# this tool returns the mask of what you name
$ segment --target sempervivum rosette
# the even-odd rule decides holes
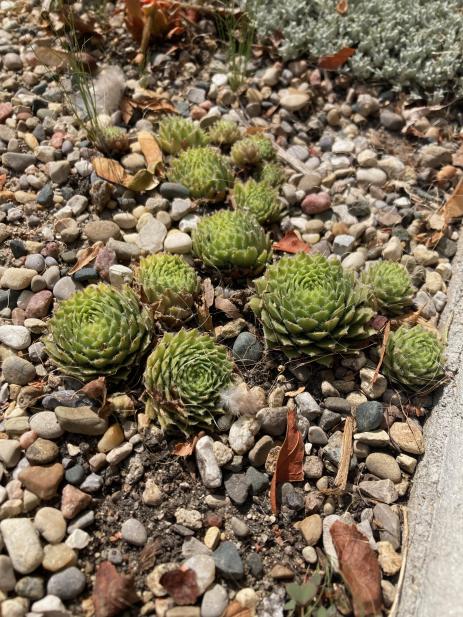
[[[164,253],[158,253],[141,259],[138,274],[138,280],[142,288],[145,299],[153,305],[157,316],[170,325],[176,325],[189,317],[192,313],[193,305],[200,288],[199,279],[194,269],[179,255]]]
[[[208,335],[202,334],[198,331],[183,329],[176,333],[166,333],[149,356],[144,376],[144,382],[148,398],[146,412],[150,418],[157,419],[164,430],[178,429],[187,434],[212,426],[220,413],[220,393],[231,384],[233,367],[226,348],[218,344]]]
[[[223,270],[233,271],[244,276],[248,273],[258,273],[262,271],[271,255],[271,243],[269,237],[255,218],[246,212],[238,211],[221,210],[213,214],[202,218],[193,232],[193,251],[203,262],[206,266]]]
[[[392,381],[412,391],[431,391],[442,383],[444,376],[444,346],[439,336],[432,331],[420,325],[412,326],[403,325],[390,334],[386,346],[383,367],[384,374]]]
[[[253,179],[249,179],[244,183],[240,182],[236,182],[233,189],[233,196],[235,205],[238,210],[244,210],[255,216],[259,223],[271,223],[280,220],[282,213],[282,205],[278,198],[278,194],[277,190],[265,182],[257,182]]]
[[[233,173],[227,158],[212,148],[206,147],[198,147],[182,151],[178,158],[172,161],[169,176],[170,181],[179,183],[188,188],[192,197],[210,200],[221,200],[233,181]]]
[[[368,293],[364,287],[356,283],[352,274],[344,271],[339,262],[331,261],[320,255],[309,256],[305,253],[300,253],[293,257],[284,257],[277,263],[268,267],[263,277],[255,281],[257,294],[251,301],[251,307],[262,322],[266,339],[270,347],[280,349],[290,358],[303,356],[324,364],[330,364],[333,354],[353,352],[360,341],[366,340],[373,332],[368,323],[374,314],[368,303]]]
[[[221,119],[214,123],[209,129],[208,133],[211,142],[220,146],[230,146],[240,139],[241,135],[240,129],[235,122],[225,119]]]
[[[91,285],[76,293],[61,303],[48,323],[49,333],[44,342],[51,360],[66,374],[85,382],[104,376],[113,381],[125,380],[137,370],[150,341],[151,320],[147,311],[140,307],[136,294],[129,288],[117,289],[102,283],[97,285]]]
[[[383,261],[373,265],[363,274],[362,279],[371,292],[371,296],[374,307],[379,311],[389,315],[398,315],[413,304],[413,285],[409,274],[405,267],[399,263],[387,261]]]
[[[169,116],[160,121],[159,125],[158,142],[164,152],[171,154],[177,154],[182,150],[192,147],[205,146],[208,142],[208,138],[205,132],[199,126],[189,119],[175,116]]]

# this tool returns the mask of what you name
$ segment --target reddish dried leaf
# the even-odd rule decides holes
[[[195,603],[199,595],[200,595],[195,571],[184,566],[179,568],[165,573],[160,577],[160,583],[174,600],[177,605],[191,605]]]
[[[91,160],[96,174],[108,182],[122,186],[136,192],[142,192],[146,190],[151,190],[156,187],[159,181],[155,179],[152,173],[146,169],[142,169],[136,172],[135,175],[128,174],[122,165],[115,160],[102,157],[96,157]]]
[[[444,219],[447,224],[456,218],[459,218],[463,216],[463,177],[462,177],[455,188],[452,194],[445,204],[443,209],[443,213]]]
[[[385,326],[388,320],[385,316],[380,315],[376,315],[371,322],[371,326],[378,332],[382,330]]]
[[[96,242],[92,247],[88,247],[84,249],[81,255],[74,266],[68,271],[68,275],[71,275],[78,271],[87,265],[95,259],[103,246],[102,242]]]
[[[203,433],[202,432],[192,437],[185,442],[180,442],[175,444],[174,449],[172,453],[176,456],[185,457],[191,456],[193,453],[197,442],[200,437]]]
[[[97,401],[101,407],[105,406],[107,393],[106,380],[104,376],[102,376],[84,385],[79,391],[84,394],[91,399]]]
[[[344,579],[350,590],[353,601],[354,613],[356,617],[365,617],[380,614],[382,605],[381,572],[376,553],[371,547],[367,537],[360,532],[355,525],[348,525],[338,520],[330,528],[331,537],[338,556],[340,569]]]
[[[138,568],[137,566],[138,571],[144,572],[153,569],[156,559],[156,557],[159,553],[161,549],[161,543],[158,537],[152,541],[145,545],[138,558]]]
[[[345,15],[348,11],[349,7],[348,2],[348,0],[339,0],[336,6],[336,11],[341,15]]]
[[[154,175],[162,165],[163,157],[161,149],[154,135],[147,131],[141,131],[137,137],[141,149],[147,163],[147,169]]]
[[[243,316],[234,303],[230,300],[220,296],[215,299],[215,307],[223,312],[231,319],[237,319]]]
[[[302,436],[297,427],[297,416],[295,407],[288,408],[287,419],[287,427],[285,439],[279,452],[275,470],[271,483],[270,494],[271,507],[274,514],[278,513],[277,492],[277,485],[286,482],[294,482],[303,481],[304,477],[303,467],[304,449]]]
[[[336,70],[340,68],[347,60],[355,54],[356,49],[351,47],[347,47],[342,49],[336,53],[331,55],[323,56],[319,58],[318,67],[325,70]]]
[[[283,251],[289,253],[295,253],[304,252],[309,253],[310,249],[309,245],[300,239],[294,231],[290,231],[285,234],[283,238],[277,242],[273,243],[273,250]]]
[[[383,338],[380,351],[380,355],[379,360],[374,373],[372,380],[372,385],[376,382],[383,362],[386,350],[387,343],[389,338],[391,329],[391,325],[390,321],[387,321],[384,328],[383,334]]]
[[[4,186],[6,182],[7,177],[6,174],[0,174],[0,190],[3,189]]]
[[[94,588],[92,598],[95,611],[95,617],[114,617],[131,606],[139,601],[134,585],[134,580],[130,576],[119,574],[113,564],[107,561],[100,563],[97,569]]]
[[[456,175],[458,170],[452,165],[446,165],[441,169],[440,169],[436,175],[436,182],[440,185],[444,185],[452,179]]]

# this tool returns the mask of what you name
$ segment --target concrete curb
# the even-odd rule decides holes
[[[441,320],[443,327],[451,318],[447,354],[447,366],[455,375],[454,380],[444,388],[438,398],[424,431],[426,451],[418,466],[409,502],[409,549],[397,617],[461,617],[463,613],[463,370],[459,370],[461,366],[463,349],[463,235],[459,243],[458,251],[453,263],[453,277],[449,288],[448,303]]]

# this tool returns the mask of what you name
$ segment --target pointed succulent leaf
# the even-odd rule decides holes
[[[189,119],[175,116],[168,116],[159,123],[158,141],[161,148],[165,153],[172,154],[177,154],[181,151],[191,147],[195,147],[204,146],[208,143],[208,139],[207,135],[199,126]]]
[[[250,178],[246,183],[236,182],[233,191],[233,195],[236,208],[240,210],[245,210],[253,214],[260,224],[271,223],[279,220],[282,215],[282,205],[278,198],[277,190],[273,188],[268,184],[264,182],[257,182]]]
[[[374,264],[363,274],[362,279],[365,285],[369,290],[372,303],[375,309],[380,312],[390,315],[398,315],[412,305],[414,291],[411,279],[409,273],[403,265],[395,262],[383,261]]]

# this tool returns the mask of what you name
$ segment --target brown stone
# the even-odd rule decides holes
[[[50,440],[38,437],[27,449],[26,452],[26,457],[32,465],[42,465],[50,463],[56,459],[59,453],[59,448],[56,443]]]
[[[421,429],[418,425],[411,421],[407,422],[395,422],[390,428],[390,434],[391,440],[397,444],[401,450],[413,454],[424,454],[424,443]]]
[[[73,518],[87,507],[92,501],[92,497],[88,494],[69,484],[64,487],[62,492],[61,511],[64,517],[69,520]]]
[[[276,564],[270,571],[270,577],[276,580],[290,580],[294,578],[294,573],[289,567],[280,564]]]
[[[313,193],[306,196],[303,200],[301,204],[301,208],[304,213],[309,214],[316,214],[321,213],[329,209],[331,205],[331,198],[329,193],[323,192]]]
[[[56,496],[58,487],[64,475],[64,470],[63,465],[58,463],[48,466],[31,466],[21,471],[18,478],[21,481],[25,488],[43,500],[49,500]]]
[[[47,316],[53,299],[53,295],[51,291],[47,290],[43,290],[34,294],[30,299],[27,305],[25,312],[25,318],[36,318],[41,319]]]
[[[314,514],[307,517],[295,525],[301,532],[307,545],[312,546],[316,545],[320,538],[322,534],[322,520],[319,514]]]

